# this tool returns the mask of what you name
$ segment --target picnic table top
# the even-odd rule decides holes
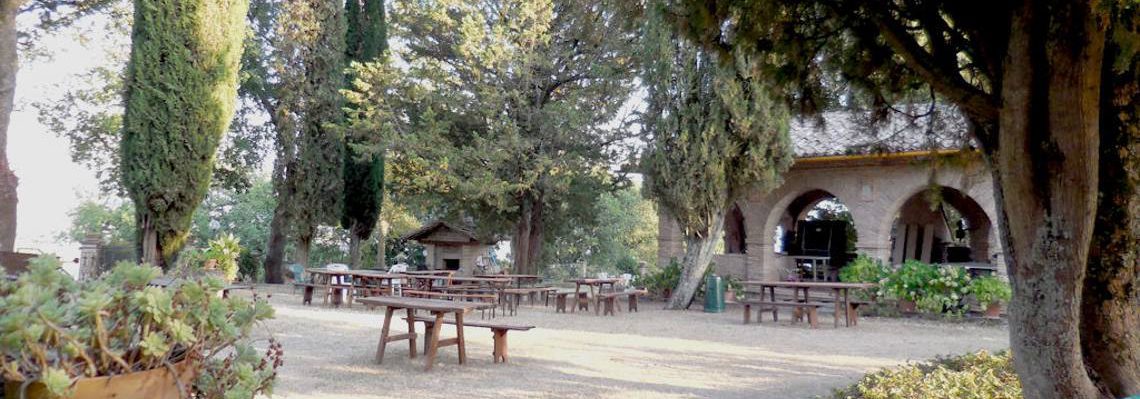
[[[542,288],[533,288],[524,287],[520,288],[506,288],[501,291],[507,294],[527,294],[535,292],[540,292],[546,289]]]
[[[483,277],[479,277],[453,277],[447,278],[448,281],[457,282],[477,282],[500,283],[508,283],[512,280],[508,278],[497,278]]]
[[[358,302],[369,305],[403,308],[407,308],[421,310],[445,312],[461,312],[466,313],[480,308],[484,303],[410,297],[379,296],[356,299]]]
[[[455,274],[455,270],[418,270],[414,271],[407,271],[402,273],[402,274],[422,276],[424,275],[429,276],[450,276]]]
[[[363,269],[337,270],[332,270],[324,268],[308,268],[306,271],[313,274],[321,274],[345,276],[356,276],[378,278],[390,278],[388,279],[405,278],[409,277],[402,274],[394,274],[379,270]]]
[[[744,285],[749,285],[769,287],[804,288],[842,289],[861,289],[877,287],[877,284],[871,283],[828,282],[785,281],[759,281],[753,280],[741,282]]]
[[[522,279],[537,279],[541,277],[539,275],[523,274],[479,274],[474,277],[491,278],[499,278]]]
[[[569,280],[578,284],[613,284],[621,280],[618,278],[604,278],[606,279],[598,278],[581,278],[579,279]]]

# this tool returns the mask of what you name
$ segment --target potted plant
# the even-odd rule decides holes
[[[227,391],[233,397],[251,397],[270,388],[283,355],[280,345],[272,340],[263,356],[255,352],[248,337],[253,325],[273,317],[273,310],[265,301],[236,298],[223,299],[214,294],[223,286],[219,280],[210,278],[180,281],[165,289],[147,285],[162,273],[154,267],[121,262],[101,278],[78,283],[57,270],[60,262],[53,255],[35,258],[29,271],[12,282],[0,282],[0,366],[6,398],[179,398],[183,397],[218,398]]]
[[[899,310],[905,313],[913,313],[917,311],[917,303],[923,298],[927,286],[937,278],[937,271],[934,266],[915,260],[908,260],[896,270],[890,273],[880,281],[880,287],[879,296],[888,296],[896,298],[898,302]]]
[[[729,275],[725,277],[726,293],[725,291],[726,299],[725,297],[726,302],[730,302],[734,303],[738,300],[742,300],[745,296],[743,286],[740,280],[734,276]]]
[[[985,318],[999,318],[1002,307],[1002,303],[1010,300],[1012,292],[1009,284],[996,277],[990,276],[973,279],[970,288],[976,298],[985,308]]]
[[[239,239],[231,233],[227,233],[209,241],[205,254],[207,270],[212,266],[221,272],[221,277],[227,282],[232,282],[237,276],[239,267],[238,264],[238,259],[242,252]]]

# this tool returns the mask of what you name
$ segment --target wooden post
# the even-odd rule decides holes
[[[386,307],[385,318],[383,322],[381,337],[378,344],[376,358],[376,364],[382,364],[390,329],[390,325],[391,319],[396,309],[390,306]]]

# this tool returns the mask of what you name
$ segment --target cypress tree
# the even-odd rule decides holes
[[[779,175],[790,167],[792,159],[785,107],[772,99],[772,91],[756,73],[756,65],[742,57],[732,62],[721,61],[693,43],[666,32],[659,12],[653,12],[647,26],[646,71],[643,81],[647,84],[648,102],[645,124],[653,139],[642,161],[646,177],[646,194],[654,199],[678,223],[686,244],[682,267],[682,277],[667,306],[673,309],[683,309],[690,302],[711,260],[716,241],[722,234],[725,211],[750,190],[770,190],[780,182]]]
[[[245,17],[248,6],[247,0],[135,0],[131,58],[128,66],[123,135],[120,143],[123,182],[135,204],[139,255],[142,260],[166,268],[170,266],[186,241],[193,212],[204,198],[210,182],[216,150],[229,125],[235,108],[239,66],[245,32]]]
[[[354,266],[360,265],[361,255],[360,244],[368,239],[377,223],[382,205],[384,173],[383,151],[372,154],[357,150],[361,146],[365,146],[377,133],[373,131],[350,131],[346,144],[343,175],[344,179],[344,207],[341,220],[342,226],[350,230],[350,263]],[[347,25],[346,42],[346,60],[364,63],[380,59],[387,47],[384,0],[347,0],[345,4]]]

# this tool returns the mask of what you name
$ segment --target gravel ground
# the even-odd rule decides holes
[[[263,287],[260,292],[274,292],[271,299],[278,317],[267,325],[268,332],[282,341],[287,356],[274,394],[282,398],[536,398],[812,398],[851,383],[868,371],[941,355],[1009,347],[1006,326],[887,318],[863,318],[856,328],[833,328],[829,312],[821,315],[821,329],[813,330],[788,322],[742,325],[740,308],[731,306],[723,314],[709,314],[698,311],[664,311],[661,303],[642,301],[640,313],[618,313],[616,317],[596,316],[592,313],[556,314],[552,307],[523,307],[517,316],[497,318],[507,322],[537,325],[537,329],[509,333],[511,363],[493,364],[491,331],[480,328],[467,328],[468,365],[459,366],[455,346],[442,348],[433,371],[423,373],[424,356],[409,360],[405,342],[390,343],[383,366],[372,363],[383,313],[354,306],[351,310],[300,305],[300,296],[279,287]],[[406,331],[403,323],[393,323],[394,334]],[[454,336],[454,329],[444,326],[443,337]]]

